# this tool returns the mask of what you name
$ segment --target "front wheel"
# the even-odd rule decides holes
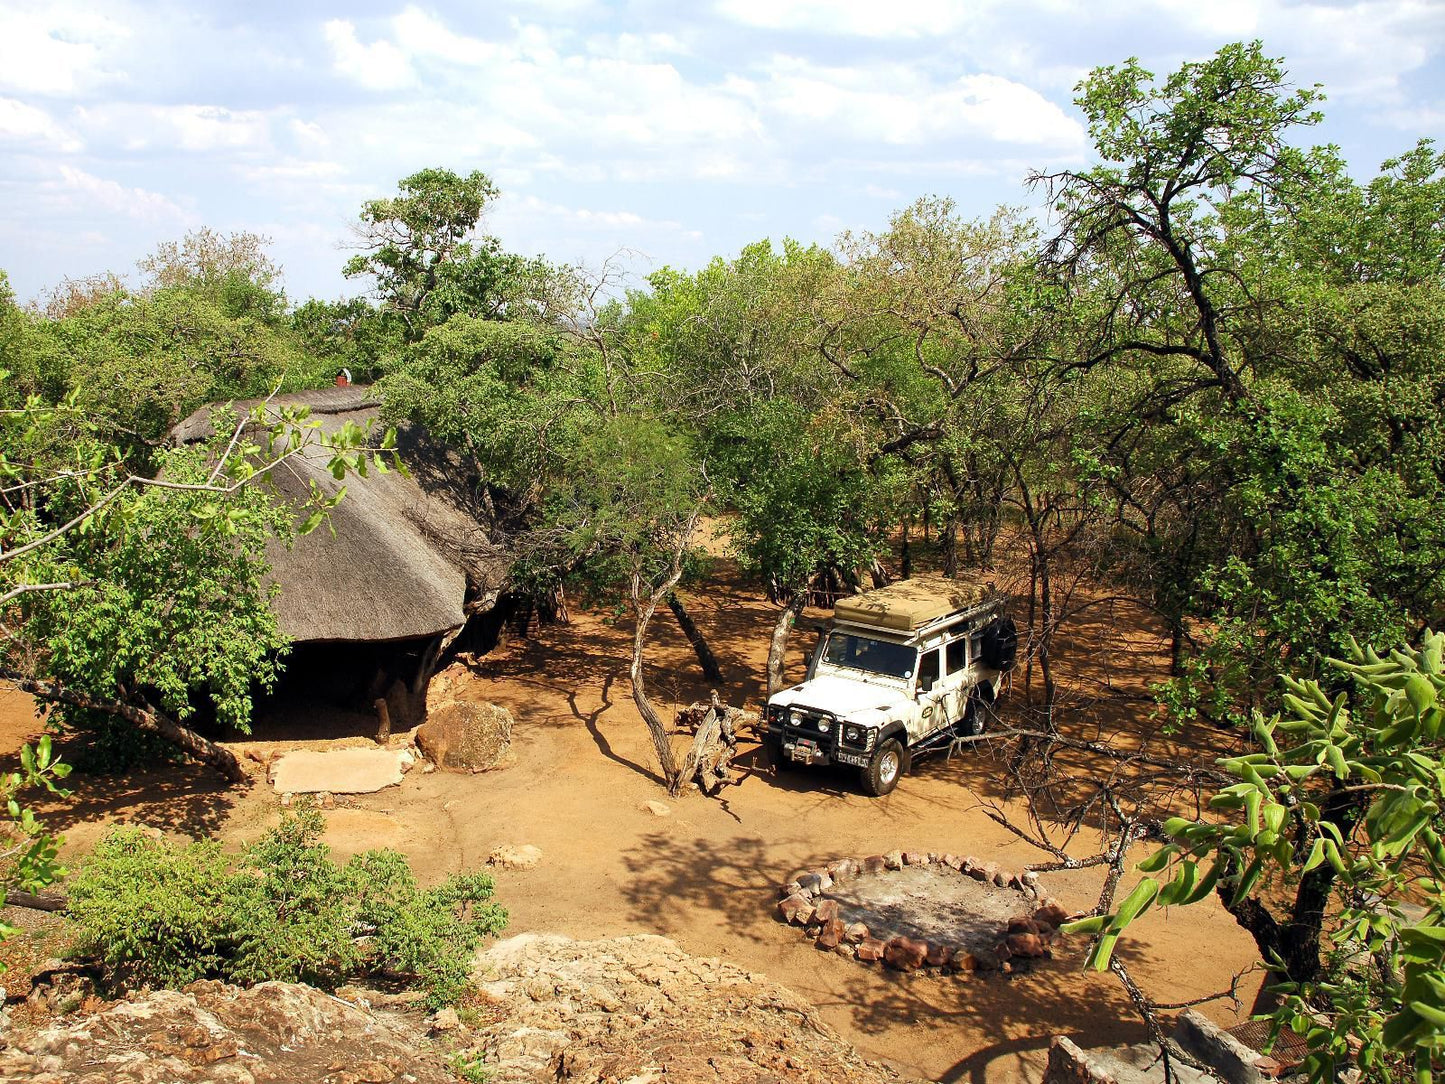
[[[881,744],[874,754],[869,764],[860,773],[863,790],[871,796],[884,796],[894,789],[902,773],[904,756],[903,749],[898,741],[890,739]]]

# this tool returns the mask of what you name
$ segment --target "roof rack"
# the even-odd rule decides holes
[[[835,622],[913,635],[967,621],[999,607],[1005,598],[994,585],[932,577],[898,581],[885,587],[840,600],[836,603],[833,616]]]

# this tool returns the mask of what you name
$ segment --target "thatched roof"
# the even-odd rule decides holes
[[[502,566],[474,519],[440,481],[438,458],[446,455],[415,430],[398,433],[402,456],[413,476],[372,471],[364,478],[353,475],[338,483],[326,468],[330,457],[322,448],[308,448],[272,472],[272,485],[281,498],[295,503],[307,499],[313,482],[329,496],[345,485],[347,494],[331,515],[331,530],[324,524],[288,549],[273,542],[267,556],[280,591],[273,605],[283,631],[297,642],[388,641],[435,635],[463,625],[470,580],[473,597],[501,582]],[[274,397],[272,405],[307,405],[324,432],[336,432],[348,421],[361,424],[376,418],[378,405],[367,386],[345,386]],[[210,416],[228,404],[203,407],[171,430],[178,444],[207,440],[215,433]],[[242,416],[261,401],[238,401],[229,408]]]

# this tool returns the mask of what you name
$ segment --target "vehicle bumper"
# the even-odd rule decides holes
[[[806,733],[787,726],[770,726],[767,731],[770,742],[782,755],[793,763],[809,766],[824,766],[832,764],[840,764],[857,767],[866,767],[869,762],[870,753],[838,747],[834,740],[824,744],[816,733]]]

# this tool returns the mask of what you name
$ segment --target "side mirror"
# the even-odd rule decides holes
[[[918,691],[920,694],[930,692],[934,685],[936,679],[929,677],[920,677],[918,685]]]

